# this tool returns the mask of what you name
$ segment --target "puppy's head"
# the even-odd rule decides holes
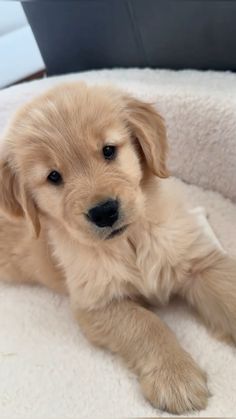
[[[165,164],[166,145],[165,130],[162,119],[151,105],[144,103],[117,90],[106,87],[89,87],[80,83],[73,83],[54,88],[31,102],[18,112],[6,133],[0,166],[0,208],[7,214],[14,217],[27,217],[38,236],[40,228],[39,213],[64,228],[76,239],[92,243],[102,240],[110,239],[119,235],[143,213],[145,203],[144,184],[150,174],[162,177],[168,176]]]

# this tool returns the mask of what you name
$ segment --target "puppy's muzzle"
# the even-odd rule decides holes
[[[101,228],[108,227],[112,227],[114,223],[118,220],[119,216],[119,204],[117,200],[112,199],[108,199],[107,201],[99,203],[88,211],[87,216],[90,222],[94,223],[97,227]]]

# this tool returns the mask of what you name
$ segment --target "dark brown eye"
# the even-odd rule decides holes
[[[112,145],[108,145],[103,147],[103,155],[106,160],[113,160],[116,156],[116,147]]]
[[[47,180],[51,183],[52,183],[56,185],[58,185],[62,183],[62,177],[60,173],[54,170],[48,175]]]

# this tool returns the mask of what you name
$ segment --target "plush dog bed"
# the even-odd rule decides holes
[[[152,408],[143,398],[135,378],[115,356],[90,346],[82,335],[70,311],[68,300],[40,287],[16,286],[0,283],[0,418],[63,418],[100,416],[107,417],[117,417],[170,416]],[[0,135],[14,110],[27,100],[51,86],[62,81],[84,80],[90,83],[114,83],[145,100],[154,102],[166,121],[170,146],[169,166],[173,174],[189,184],[176,180],[177,184],[186,191],[189,200],[196,206],[201,205],[206,208],[210,222],[224,247],[232,253],[236,254],[236,202],[236,75],[225,73],[186,71],[177,72],[162,70],[133,70],[97,71],[47,79],[14,86],[0,92]],[[208,373],[209,387],[212,394],[207,409],[194,415],[203,417],[216,416],[232,417],[236,415],[236,349],[215,339],[182,302],[176,302],[158,312],[175,332],[182,344]]]

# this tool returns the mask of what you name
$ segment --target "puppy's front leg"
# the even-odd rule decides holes
[[[219,332],[223,335],[230,336],[236,344],[236,259],[232,258],[218,249],[214,249],[204,257],[194,260],[192,268],[192,278],[186,281],[182,290],[182,295],[184,295],[190,304],[196,308],[201,316],[210,327],[215,331]]]
[[[155,407],[174,413],[182,413],[192,409],[202,409],[206,407],[208,394],[205,375],[189,355],[179,345],[174,335],[164,323],[153,313],[134,302],[129,300],[124,300],[110,303],[106,308],[92,311],[76,310],[76,316],[85,334],[92,343],[108,349],[121,356],[126,363],[138,376],[144,395]]]

